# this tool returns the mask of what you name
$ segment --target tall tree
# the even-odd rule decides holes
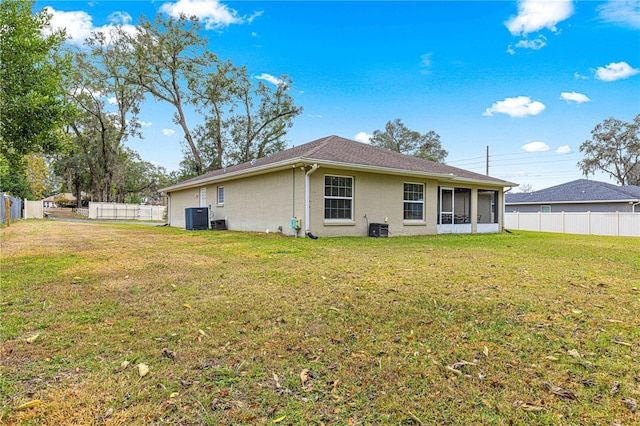
[[[33,154],[25,157],[26,169],[26,176],[29,183],[32,195],[35,200],[40,200],[50,195],[53,195],[58,188],[57,187],[58,180],[54,174],[51,165],[51,159],[41,155]]]
[[[129,135],[141,136],[137,119],[140,104],[144,97],[144,93],[138,85],[128,83],[121,62],[123,45],[114,42],[119,35],[117,29],[108,33],[95,31],[86,42],[90,52],[79,51],[74,54],[74,66],[75,72],[70,82],[69,96],[78,109],[77,118],[71,122],[70,126],[73,131],[75,144],[69,152],[69,156],[78,156],[86,162],[92,184],[91,193],[96,201],[112,201],[115,196],[115,181],[120,165],[119,161],[123,143]],[[76,160],[61,164],[76,165]]]
[[[157,100],[169,103],[175,108],[174,120],[183,130],[185,140],[193,156],[196,172],[200,175],[203,171],[202,160],[187,120],[185,109],[193,100],[188,87],[189,82],[198,86],[203,86],[207,70],[215,69],[218,62],[217,56],[207,49],[207,41],[199,35],[203,27],[196,17],[181,16],[177,18],[158,15],[153,23],[143,16],[134,36],[122,30],[117,42],[123,45],[122,52],[127,54],[122,56],[122,64],[126,67],[128,81],[138,85]]]
[[[33,0],[3,0],[0,11],[0,186],[5,187],[11,184],[10,179],[18,174],[24,174],[24,155],[39,153],[43,154],[57,152],[64,146],[65,136],[62,130],[63,126],[74,110],[65,100],[61,81],[68,68],[68,63],[61,53],[61,47],[65,39],[65,32],[44,33],[49,27],[50,16],[43,11],[32,14]]]
[[[256,85],[251,81],[246,68],[241,67],[234,80],[234,93],[236,101],[233,113],[229,120],[229,135],[233,145],[233,150],[229,155],[232,162],[241,163],[273,154],[284,149],[286,131],[293,125],[293,118],[302,112],[302,107],[295,106],[293,99],[288,92],[292,82],[286,75],[277,79],[275,90],[260,81]]]
[[[440,137],[436,132],[432,130],[424,134],[417,131],[411,130],[399,119],[387,122],[383,131],[379,130],[375,130],[370,139],[372,145],[409,155],[416,156],[434,161],[441,162],[445,159],[448,153],[441,146]]]
[[[242,163],[257,158],[267,156],[284,149],[286,131],[292,126],[293,118],[302,112],[302,108],[295,105],[293,99],[288,92],[293,81],[284,75],[275,80],[275,89],[249,76],[246,67],[235,68],[230,62],[219,64],[215,72],[209,73],[204,86],[191,85],[200,112],[205,114],[204,123],[196,128],[195,132],[198,149],[204,165],[204,171],[216,170],[226,165]],[[181,165],[187,172],[193,168],[194,158],[186,153],[186,158]]]
[[[609,118],[595,126],[591,132],[592,138],[582,143],[579,149],[584,153],[584,159],[577,164],[585,176],[598,171],[605,172],[621,185],[640,185],[640,113],[629,123],[613,118]]]
[[[196,143],[203,162],[203,171],[209,171],[219,169],[225,166],[228,143],[227,133],[228,123],[227,115],[233,104],[234,94],[234,80],[238,70],[228,61],[218,65],[218,69],[213,72],[208,73],[205,84],[201,86],[202,82],[197,79],[190,81],[190,88],[194,94],[197,110],[204,115],[204,123],[197,126],[195,130]],[[186,163],[196,164],[188,154]]]

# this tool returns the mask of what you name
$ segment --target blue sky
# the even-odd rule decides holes
[[[630,122],[640,111],[640,0],[588,1],[418,1],[396,2],[368,1],[261,1],[176,0],[171,2],[155,1],[38,1],[37,8],[49,6],[54,26],[66,26],[71,43],[80,44],[90,31],[114,24],[135,25],[141,15],[186,13],[199,15],[208,28],[205,33],[212,51],[237,65],[246,65],[252,77],[268,80],[286,73],[295,82],[290,90],[298,105],[305,107],[287,137],[290,147],[332,134],[363,141],[376,129],[383,129],[386,122],[400,117],[409,128],[422,132],[436,131],[449,154],[446,163],[484,174],[486,146],[490,150],[490,175],[539,189],[583,177],[576,164],[582,157],[579,148],[595,125],[610,117]],[[126,142],[144,158],[174,170],[182,157],[182,130],[172,123],[172,109],[166,105],[149,100],[141,109],[144,139]],[[198,115],[188,117],[192,127],[199,123]],[[607,176],[598,174],[593,179],[610,181]]]

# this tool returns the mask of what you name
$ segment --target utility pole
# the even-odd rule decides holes
[[[486,175],[489,176],[489,147],[487,144],[486,149]]]

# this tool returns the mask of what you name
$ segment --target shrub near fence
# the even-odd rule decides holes
[[[508,229],[563,233],[611,236],[640,236],[640,212],[633,213],[627,212],[574,212],[544,213],[540,212],[526,213],[514,212],[516,213],[505,213],[505,222],[504,226]]]
[[[90,202],[88,212],[89,219],[102,219],[125,220],[158,221],[165,220],[167,211],[167,206],[153,206],[130,204],[98,202]]]

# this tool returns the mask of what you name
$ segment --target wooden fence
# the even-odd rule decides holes
[[[540,212],[526,213],[515,212],[513,213],[505,213],[504,227],[508,229],[577,234],[612,236],[631,236],[640,237],[640,212],[633,213],[627,212],[572,212],[544,213]]]

